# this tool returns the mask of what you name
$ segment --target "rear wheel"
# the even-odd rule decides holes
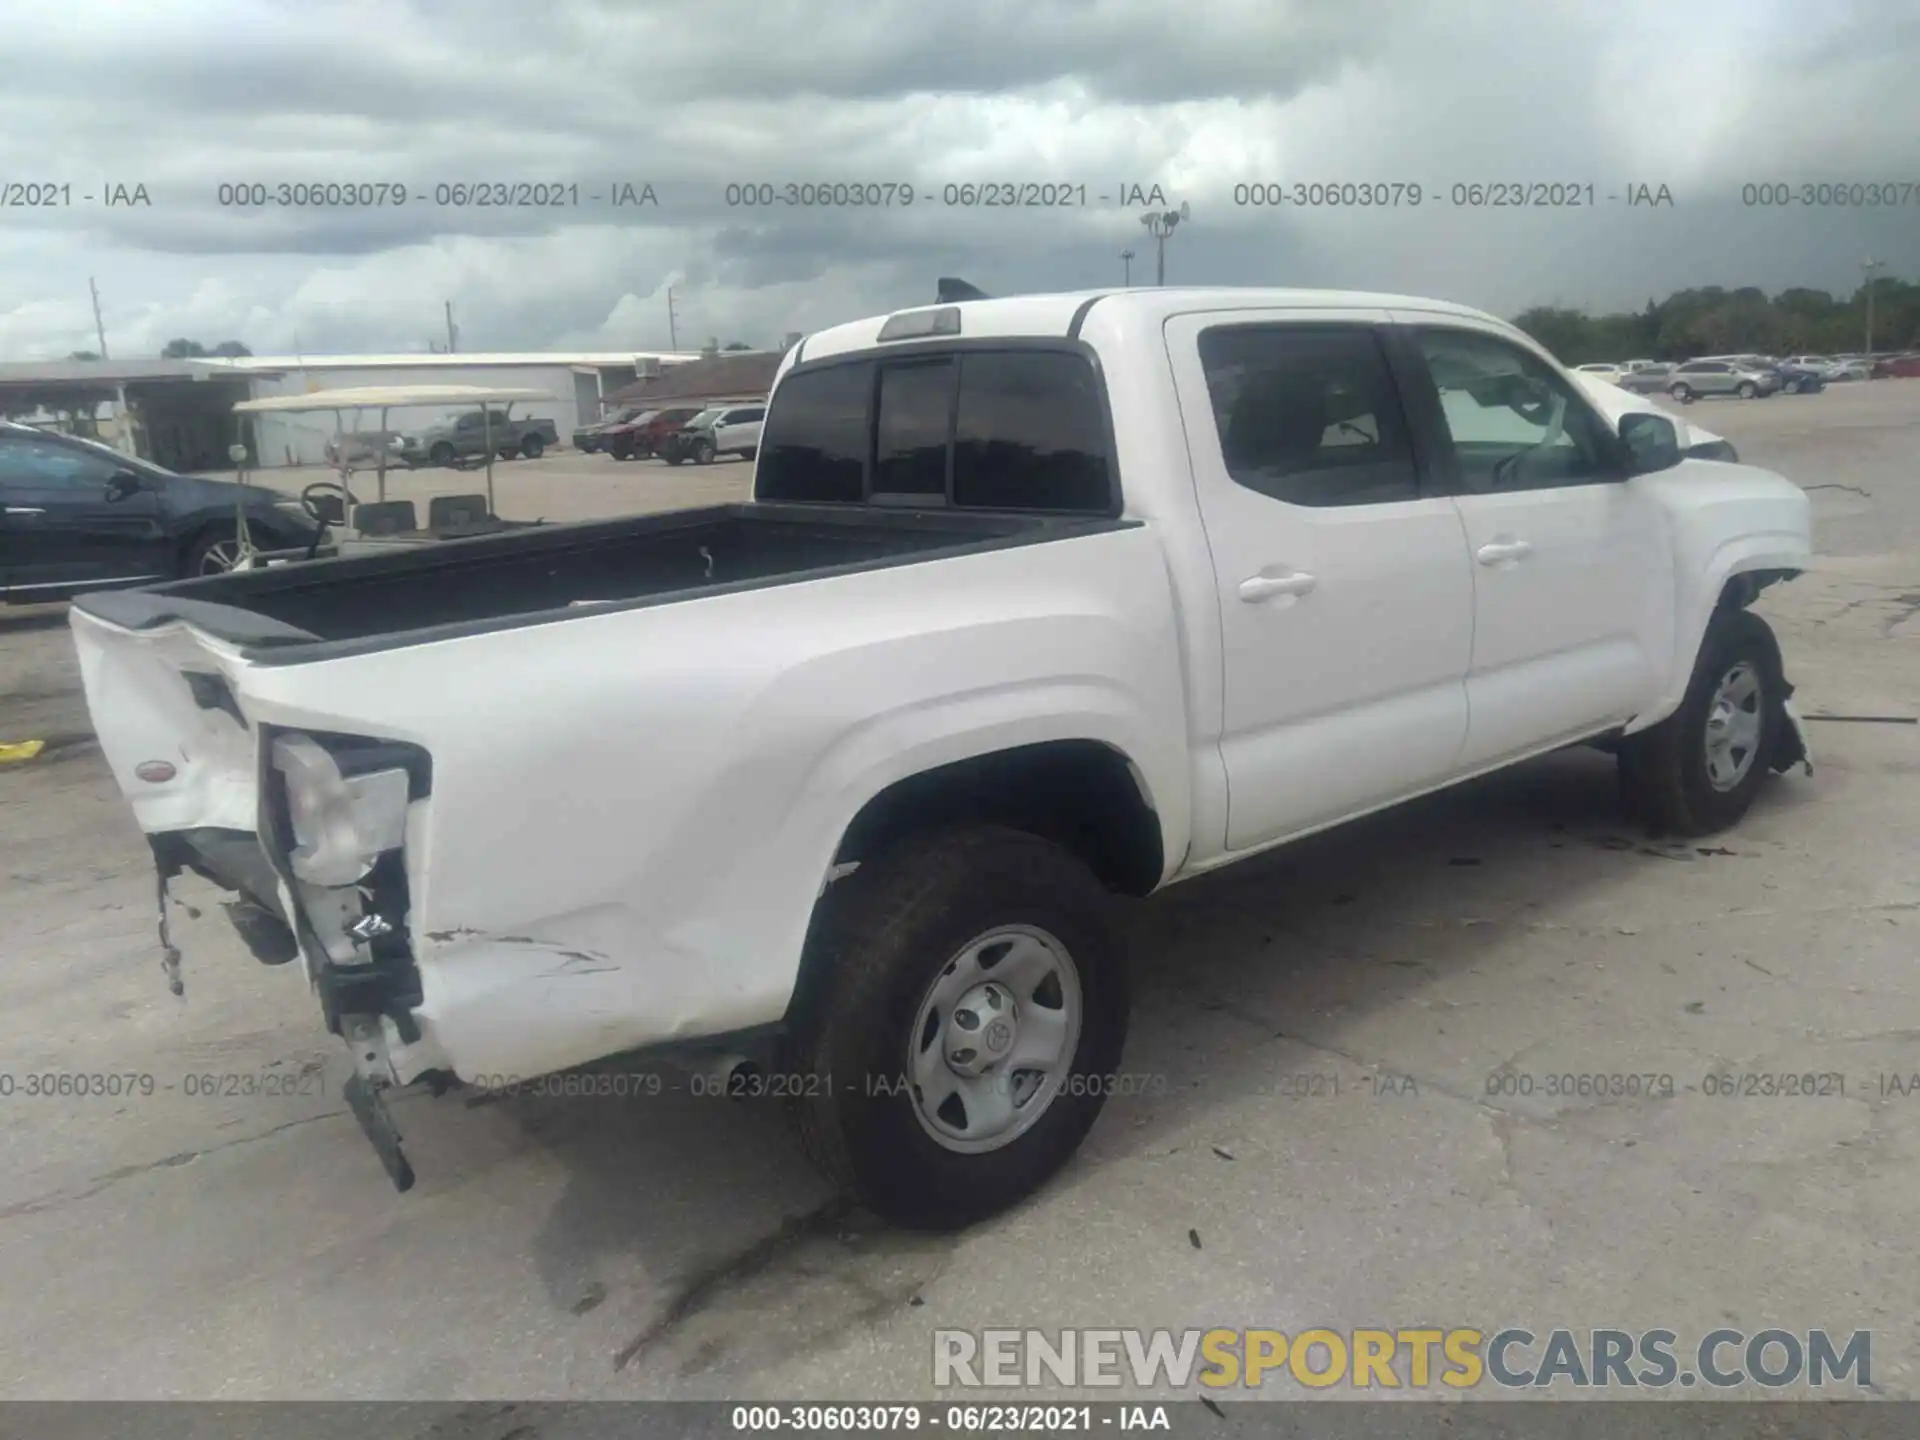
[[[1684,836],[1703,836],[1732,826],[1744,815],[1770,772],[1785,717],[1786,688],[1776,640],[1766,622],[1749,611],[1720,610],[1709,625],[1685,699],[1673,716],[1622,743],[1619,758],[1623,795],[1629,811],[1655,831]]]
[[[523,456],[530,460],[537,460],[542,456],[544,449],[544,439],[538,435],[527,435],[523,440],[520,448]]]
[[[183,565],[183,576],[189,578],[222,574],[233,569],[240,559],[240,543],[237,529],[233,527],[216,527],[200,535],[187,550]]]
[[[1688,384],[1683,382],[1674,384],[1669,391],[1672,398],[1682,403],[1691,403],[1694,398],[1694,392]]]
[[[961,1227],[1014,1205],[1045,1183],[1077,1150],[1112,1089],[1127,1030],[1126,980],[1109,897],[1092,873],[1070,852],[1030,834],[991,826],[973,826],[906,840],[837,883],[825,898],[809,947],[809,971],[818,978],[799,997],[794,1031],[795,1115],[804,1148],[825,1173],[886,1219],[909,1227],[942,1229]]]
[[[452,464],[454,457],[454,450],[450,443],[442,441],[435,444],[430,449],[428,458],[434,465],[446,467]]]

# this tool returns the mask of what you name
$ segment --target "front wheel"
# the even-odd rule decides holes
[[[1669,392],[1672,398],[1684,404],[1693,402],[1694,393],[1690,386],[1684,383],[1680,383],[1672,386]]]
[[[1690,837],[1707,835],[1732,826],[1744,816],[1771,770],[1786,717],[1784,707],[1789,696],[1776,639],[1765,621],[1748,611],[1721,610],[1710,623],[1686,695],[1677,711],[1659,724],[1622,742],[1619,755],[1622,790],[1629,811],[1656,832]]]
[[[451,466],[455,457],[452,445],[446,442],[439,442],[431,447],[428,457],[432,464],[443,467]]]
[[[1073,1156],[1114,1088],[1127,1025],[1126,979],[1109,896],[1091,872],[1070,852],[1027,833],[991,826],[971,826],[905,840],[831,887],[808,947],[809,982],[797,999],[793,1031],[796,1121],[804,1148],[823,1172],[884,1218],[914,1228],[953,1229],[991,1216],[1033,1193]]]
[[[713,463],[716,456],[716,450],[713,442],[703,440],[696,444],[693,451],[693,457],[698,464],[705,465]]]
[[[1739,385],[1737,393],[1741,399],[1748,400],[1756,399],[1759,393],[1758,388],[1753,382],[1743,382]]]
[[[520,448],[522,456],[529,460],[536,460],[542,457],[544,449],[544,439],[537,435],[529,435],[524,438]]]

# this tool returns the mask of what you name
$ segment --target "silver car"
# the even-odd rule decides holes
[[[1669,377],[1668,394],[1686,404],[1701,396],[1736,395],[1745,400],[1773,394],[1780,388],[1778,373],[1727,360],[1696,360],[1677,365]]]

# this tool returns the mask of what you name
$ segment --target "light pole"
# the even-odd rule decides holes
[[[1184,202],[1178,211],[1150,212],[1141,217],[1141,222],[1156,241],[1156,286],[1165,286],[1165,251],[1166,241],[1178,224],[1190,217],[1190,206]]]
[[[1865,356],[1870,368],[1873,360],[1874,304],[1874,281],[1876,272],[1885,267],[1885,262],[1876,261],[1869,257],[1862,262],[1862,271],[1866,293],[1865,302]]]
[[[1120,257],[1123,261],[1124,270],[1123,286],[1131,287],[1131,263],[1135,256],[1135,252],[1131,248],[1121,251]]]

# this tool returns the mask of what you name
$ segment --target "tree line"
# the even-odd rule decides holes
[[[1658,302],[1650,297],[1643,311],[1593,315],[1580,310],[1546,306],[1532,308],[1513,318],[1515,324],[1551,351],[1564,364],[1615,362],[1633,358],[1678,361],[1709,354],[1829,354],[1867,349],[1868,289],[1863,285],[1844,299],[1824,291],[1796,286],[1769,298],[1759,287],[1724,288],[1717,286],[1681,290]],[[1920,348],[1920,284],[1879,276],[1872,284],[1872,348],[1877,352]]]

